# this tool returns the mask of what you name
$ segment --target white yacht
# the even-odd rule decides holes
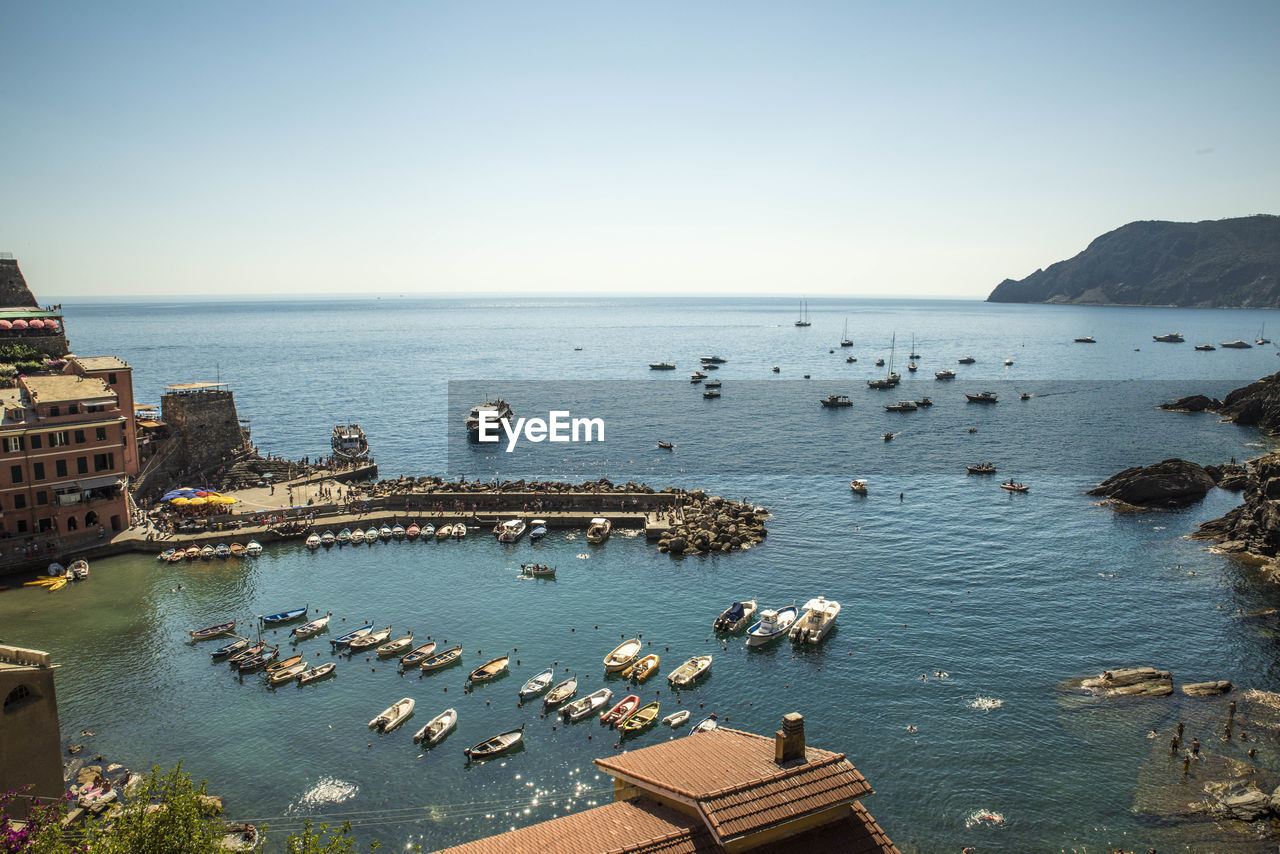
[[[761,611],[761,620],[749,628],[746,642],[748,646],[763,646],[775,641],[787,634],[797,618],[798,609],[794,605],[775,610],[768,609]]]
[[[498,541],[502,543],[517,543],[527,530],[527,523],[522,519],[513,519],[505,521],[500,524],[497,536]]]
[[[794,624],[790,630],[790,636],[793,641],[814,644],[820,643],[834,625],[841,609],[839,602],[819,597],[810,600],[805,604],[803,614]]]

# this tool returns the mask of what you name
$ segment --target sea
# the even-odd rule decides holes
[[[224,799],[230,816],[267,826],[272,851],[305,820],[350,824],[359,841],[430,851],[609,802],[613,783],[591,760],[688,734],[661,725],[625,742],[593,721],[569,725],[516,698],[521,683],[546,667],[581,679],[581,693],[624,684],[603,677],[602,659],[621,639],[638,635],[667,672],[692,655],[713,654],[711,676],[677,695],[658,677],[637,691],[645,701],[770,736],[788,712],[802,713],[809,745],[845,753],[876,791],[863,802],[903,851],[1264,850],[1266,833],[1182,822],[1140,807],[1183,770],[1168,760],[1168,731],[1182,719],[1209,749],[1244,760],[1244,747],[1215,738],[1217,700],[1091,701],[1062,687],[1066,680],[1132,664],[1171,670],[1177,683],[1225,678],[1241,689],[1276,689],[1280,666],[1276,632],[1240,615],[1280,606],[1280,591],[1249,564],[1214,552],[1186,536],[1240,501],[1220,489],[1185,510],[1118,513],[1084,492],[1121,469],[1178,456],[1208,465],[1267,453],[1269,438],[1211,415],[1162,412],[1156,405],[1190,393],[1217,396],[1280,369],[1275,345],[1197,352],[1192,345],[1280,334],[1280,313],[1267,311],[1007,305],[970,301],[810,300],[810,326],[798,327],[793,299],[431,298],[371,296],[354,300],[66,302],[63,313],[74,353],[119,356],[131,364],[137,401],[158,404],[166,384],[197,381],[227,383],[260,451],[289,458],[325,456],[334,424],[360,423],[383,477],[598,479],[701,490],[768,508],[768,539],[741,553],[673,558],[626,531],[597,546],[575,531],[504,547],[478,528],[463,542],[398,542],[311,552],[285,542],[256,560],[167,565],[146,554],[96,560],[89,580],[54,593],[20,586],[0,594],[0,639],[53,653],[64,741],[136,770],[179,763]],[[191,629],[301,606],[334,614],[330,634],[296,644],[308,663],[338,662],[336,678],[272,691],[256,676],[239,678],[186,636]],[[742,636],[713,636],[713,619],[736,599],[778,608],[819,596],[842,603],[837,628],[819,647],[747,649]],[[461,419],[471,405],[501,395],[522,418],[562,411],[604,423],[603,442],[480,445],[465,441]],[[367,621],[464,649],[462,665],[422,677],[398,675],[394,664],[331,654],[328,638]],[[489,762],[467,764],[462,748],[525,724],[524,750]],[[413,743],[412,733],[446,707],[459,711],[458,729],[430,751]],[[403,696],[415,698],[417,712],[400,731],[375,736],[367,721]],[[721,398],[708,400],[688,378],[704,355],[720,356]],[[467,672],[503,652],[513,657],[510,676],[465,691]],[[1261,739],[1253,761],[1274,786],[1280,751]],[[868,389],[881,357],[903,378],[891,392]],[[885,412],[884,404],[929,396],[934,406],[907,413]],[[522,562],[557,565],[555,580],[522,578]],[[967,463],[994,461],[995,477],[968,476]],[[819,407],[828,394],[848,394],[852,407]],[[998,488],[1006,476],[1030,486],[1024,495]],[[999,403],[971,404],[964,395],[990,390]],[[865,497],[850,492],[853,478],[868,480]],[[1185,344],[1152,341],[1177,330]]]

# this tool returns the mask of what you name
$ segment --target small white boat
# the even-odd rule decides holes
[[[681,665],[668,676],[668,680],[672,687],[680,688],[687,687],[709,672],[712,662],[712,655],[694,656]]]
[[[953,380],[956,376],[955,370],[945,369],[935,373],[935,378],[938,380]]]
[[[855,479],[850,482],[850,488],[853,493],[863,495],[868,494],[868,485],[866,480],[862,479]]]
[[[321,534],[320,539],[321,545],[327,548],[333,546],[336,541],[336,537],[333,532],[326,530]]]
[[[451,525],[446,524],[439,527],[436,532],[436,539],[441,542],[444,542],[452,538],[453,534],[453,529]]]
[[[365,543],[366,539],[364,531],[358,528],[350,532],[350,540],[351,544],[356,545]]]
[[[834,626],[841,609],[838,602],[820,596],[808,601],[801,616],[793,625],[789,633],[792,641],[814,644],[820,643]]]
[[[424,543],[430,540],[436,533],[436,528],[430,524],[424,525],[421,530],[421,538]]]
[[[455,709],[450,708],[435,717],[414,735],[414,741],[420,741],[430,746],[434,746],[444,739],[446,735],[456,727],[458,715]]]
[[[369,727],[383,733],[387,733],[399,726],[412,714],[415,704],[414,699],[405,697],[393,704],[369,722]]]
[[[638,658],[642,647],[641,641],[636,637],[620,644],[603,659],[604,666],[607,672],[616,672],[624,669]]]
[[[735,602],[720,615],[713,623],[713,631],[728,633],[737,632],[749,625],[757,610],[757,601],[754,599],[740,602]]]
[[[199,556],[201,559],[208,560],[213,558],[215,554],[215,548],[211,545],[205,545],[199,552]]]
[[[251,540],[246,546],[246,554],[255,557],[261,555],[263,551],[262,545],[255,540]]]
[[[718,727],[718,719],[716,714],[712,713],[705,719],[694,726],[689,735],[712,731]]]
[[[225,543],[220,543],[215,546],[215,557],[222,559],[228,559],[231,555],[231,550],[229,545]]]
[[[547,524],[545,520],[541,519],[533,519],[530,523],[530,528],[529,535],[531,541],[537,541],[543,538],[547,532]]]
[[[83,580],[88,577],[90,571],[88,562],[82,559],[78,559],[70,564],[68,571],[75,580]]]
[[[512,544],[518,542],[520,538],[524,535],[528,527],[527,523],[522,519],[513,519],[501,522],[497,535],[497,540],[501,543]]]
[[[321,546],[322,543],[320,535],[313,533],[305,539],[305,547],[310,550],[318,550]]]
[[[365,541],[371,544],[378,541],[379,534],[378,529],[374,527],[371,527],[365,531]]]
[[[406,529],[402,526],[397,524],[391,528],[391,535],[394,539],[399,540],[406,538]]]
[[[602,543],[610,537],[611,529],[611,523],[608,519],[601,517],[592,518],[587,534],[587,540],[591,543]]]
[[[747,646],[763,646],[777,640],[788,633],[798,616],[798,609],[794,606],[788,606],[777,610],[769,609],[761,611],[761,620],[754,625],[748,630]]]
[[[691,715],[690,710],[680,710],[664,717],[662,723],[674,729],[684,724],[690,719]]]
[[[519,696],[522,701],[531,699],[541,694],[550,687],[554,677],[554,669],[548,668],[526,681],[519,691]]]
[[[456,539],[464,539],[467,535],[467,527],[464,523],[460,522],[454,524],[452,536]]]
[[[566,705],[559,711],[565,719],[572,721],[578,721],[594,713],[609,703],[614,693],[609,688],[603,688]]]
[[[331,617],[331,612],[322,617],[295,628],[289,633],[299,639],[304,639],[309,638],[321,632],[327,627]]]

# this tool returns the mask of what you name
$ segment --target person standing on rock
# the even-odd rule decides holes
[[[1192,756],[1198,757],[1200,749],[1200,743],[1197,738],[1193,738],[1192,747]]]

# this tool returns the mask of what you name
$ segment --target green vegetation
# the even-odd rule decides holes
[[[118,802],[97,818],[90,818],[64,829],[62,822],[71,807],[67,799],[34,807],[24,827],[19,827],[8,818],[8,805],[21,795],[16,793],[0,796],[0,854],[221,854],[220,844],[226,832],[223,820],[212,815],[204,781],[198,784],[179,765],[170,771],[154,768],[134,794],[122,794]],[[316,827],[307,819],[299,833],[291,833],[284,839],[284,850],[291,854],[352,854],[357,850],[348,825]],[[368,846],[370,853],[380,847],[375,841]]]
[[[0,363],[43,363],[45,356],[43,352],[35,348],[20,342],[10,342],[0,346]]]

